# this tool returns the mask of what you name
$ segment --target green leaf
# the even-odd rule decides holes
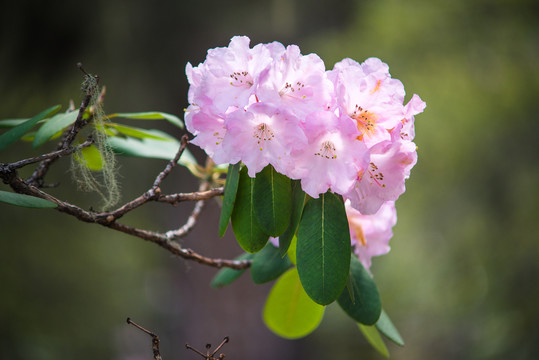
[[[239,278],[246,270],[239,270],[228,268],[223,268],[216,274],[211,283],[210,286],[214,288],[220,288],[230,284]],[[235,258],[235,260],[249,260],[253,258],[254,254],[245,253]]]
[[[153,120],[164,119],[177,126],[183,129],[184,127],[183,123],[177,116],[170,114],[162,112],[141,112],[137,113],[117,113],[106,116],[109,118],[119,117],[133,119]]]
[[[253,253],[260,251],[265,246],[270,236],[260,227],[254,213],[254,201],[253,197],[254,179],[249,177],[246,166],[240,172],[238,188],[234,208],[231,216],[231,220],[234,233],[238,242],[243,249],[248,252]]]
[[[380,317],[376,323],[376,328],[391,341],[400,346],[405,346],[404,342],[400,334],[396,328],[393,324],[386,312],[382,309]]]
[[[58,114],[47,120],[39,129],[35,135],[32,145],[35,149],[47,141],[57,133],[61,131],[76,121],[78,115],[78,111],[71,111],[73,112]]]
[[[12,128],[0,136],[0,151],[4,149],[19,139],[42,119],[52,115],[53,114],[58,111],[61,107],[60,105],[56,105],[36,115],[30,119]]]
[[[8,119],[0,120],[0,128],[11,128],[21,124],[29,120],[28,118],[24,119]]]
[[[297,241],[297,236],[294,236],[291,242],[287,252],[288,257],[292,263],[292,264],[297,265],[296,253]]]
[[[263,318],[265,323],[271,331],[280,336],[285,338],[292,339],[300,338],[309,334],[317,328],[323,317],[325,307],[313,302],[305,292],[300,282],[297,270],[294,268],[288,271],[279,278],[270,292],[265,305],[263,313]]]
[[[219,236],[222,237],[225,233],[234,207],[239,181],[239,176],[240,162],[233,165],[231,163],[228,168],[224,192],[222,207],[219,222]]]
[[[254,211],[260,225],[266,233],[274,237],[281,235],[287,228],[290,221],[291,210],[292,206],[291,201],[291,188],[290,179],[286,176],[277,172],[270,164],[260,172],[256,176],[254,184]]]
[[[344,289],[338,300],[340,307],[351,317],[358,322],[367,325],[374,325],[380,317],[381,311],[381,301],[379,293],[375,283],[356,256],[352,255],[350,266],[350,281],[348,286],[352,286],[353,298],[350,294],[348,287]]]
[[[278,248],[268,242],[266,246],[259,252],[254,255],[251,267],[251,273],[252,279],[255,284],[262,284],[273,280],[277,278],[290,268],[291,264],[290,260],[286,257],[285,258],[281,257]]]
[[[101,171],[103,167],[103,161],[100,151],[93,145],[83,148],[80,152],[80,156],[75,153],[75,159],[80,162],[90,170],[93,171]]]
[[[292,240],[295,235],[299,225],[303,211],[306,195],[302,189],[300,180],[293,180],[292,183],[292,203],[291,216],[289,225],[283,234],[279,235],[279,249],[281,256],[285,256]]]
[[[383,340],[375,326],[369,326],[358,323],[359,328],[369,343],[382,355],[387,358],[389,358],[389,352]]]
[[[106,123],[105,125],[110,128],[113,128],[120,133],[124,135],[136,138],[145,139],[145,138],[152,139],[160,140],[164,141],[169,140],[169,136],[165,137],[155,134],[152,130],[148,130],[114,123]]]
[[[110,137],[107,139],[107,143],[114,151],[123,155],[148,158],[153,158],[170,160],[174,158],[180,147],[181,143],[174,138],[170,137],[165,141],[147,138],[139,140],[130,137],[126,138],[114,137]],[[178,163],[188,167],[197,163],[193,155],[186,149],[185,149]],[[151,130],[152,133],[162,136],[169,136],[165,133],[157,130]]]
[[[20,138],[21,141],[28,142],[33,142],[36,132],[34,131],[30,131],[26,133]]]
[[[325,306],[337,299],[344,289],[348,276],[350,265],[351,243],[348,222],[342,198],[328,191],[317,199],[310,199],[306,204],[297,234],[297,265],[300,278],[305,290],[314,301]]]
[[[23,207],[36,208],[55,208],[58,206],[53,202],[48,200],[27,195],[23,194],[14,193],[10,192],[0,191],[0,202]]]

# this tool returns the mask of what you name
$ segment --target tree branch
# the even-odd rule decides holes
[[[19,177],[13,164],[0,164],[0,178],[16,192],[49,200],[57,204],[56,210],[72,216],[83,222],[94,223],[152,242],[172,253],[182,258],[195,261],[199,263],[218,268],[227,267],[235,269],[245,269],[249,267],[251,262],[247,260],[230,260],[206,257],[190,249],[183,248],[174,240],[184,236],[192,229],[203,206],[203,201],[223,194],[222,188],[206,190],[207,183],[202,187],[200,192],[174,195],[175,201],[169,203],[176,203],[183,200],[198,200],[191,215],[185,224],[178,229],[164,233],[160,233],[133,227],[115,221],[125,214],[149,201],[160,201],[160,189],[153,187],[145,193],[132,201],[111,212],[99,212],[87,211],[77,206],[58,199],[34,186]],[[163,179],[170,171],[168,166],[160,175],[164,173],[166,175],[157,177]],[[163,195],[167,199],[171,196]],[[185,149],[186,143],[181,147]],[[179,154],[184,150],[180,149]]]
[[[75,147],[71,146],[75,138],[82,128],[91,120],[91,116],[85,119],[84,115],[97,91],[98,77],[87,74],[79,63],[79,68],[86,74],[84,86],[85,96],[81,103],[76,121],[65,131],[63,139],[57,146],[56,151],[8,164],[0,163],[0,178],[16,192],[48,200],[56,204],[56,210],[74,217],[83,222],[93,223],[152,242],[172,253],[180,257],[217,268],[227,267],[235,269],[247,269],[251,264],[250,260],[230,260],[206,257],[190,249],[183,248],[176,240],[187,235],[194,227],[203,208],[205,200],[224,194],[223,187],[209,189],[211,179],[203,180],[198,192],[186,193],[178,193],[165,195],[161,193],[161,184],[177,164],[189,142],[186,134],[181,139],[181,145],[174,157],[156,177],[151,187],[145,192],[136,198],[111,211],[102,212],[88,211],[68,202],[59,199],[41,190],[44,186],[43,179],[53,162],[78,150],[93,144],[93,140],[89,138],[85,143]],[[174,206],[183,201],[196,201],[195,207],[184,225],[176,229],[161,233],[129,226],[118,222],[118,218],[151,201],[168,203]],[[17,170],[21,168],[35,163],[39,163],[32,175],[26,180],[19,177]],[[102,102],[105,93],[103,89],[96,103]]]

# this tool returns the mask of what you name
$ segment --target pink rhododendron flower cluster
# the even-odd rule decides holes
[[[332,70],[326,70],[323,62],[317,54],[302,55],[296,45],[284,46],[280,43],[259,44],[250,49],[248,37],[239,36],[232,38],[228,47],[210,49],[204,62],[195,67],[187,63],[186,72],[190,85],[185,120],[187,128],[195,137],[192,142],[202,148],[218,164],[243,162],[251,178],[268,165],[292,179],[301,180],[303,191],[315,198],[329,190],[342,195],[362,215],[380,216],[405,190],[405,182],[417,160],[416,146],[412,141],[414,137],[414,116],[422,112],[426,105],[416,94],[404,105],[405,92],[401,81],[391,78],[388,66],[377,58],[369,58],[361,64],[348,58],[338,62]],[[374,254],[372,249],[364,254]]]

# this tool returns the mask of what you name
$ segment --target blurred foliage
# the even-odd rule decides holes
[[[418,93],[427,103],[427,110],[416,118],[419,161],[397,206],[399,218],[390,254],[374,260],[373,270],[384,306],[405,339],[406,347],[387,346],[395,359],[531,359],[539,352],[538,255],[536,224],[539,213],[538,123],[535,107],[539,93],[539,6],[536,1],[481,0],[448,2],[439,0],[289,1],[250,2],[246,0],[193,2],[166,1],[156,2],[107,0],[93,3],[10,2],[0,16],[0,66],[6,70],[0,80],[1,118],[27,117],[51,105],[77,98],[81,77],[74,65],[81,60],[88,71],[99,73],[108,90],[106,110],[110,112],[159,110],[179,115],[186,104],[187,83],[184,73],[185,62],[202,62],[207,48],[226,45],[232,35],[249,34],[253,43],[275,41],[298,44],[304,53],[317,52],[329,68],[345,56],[361,61],[370,56],[380,57],[411,94]],[[293,342],[276,338],[263,328],[260,315],[268,288],[240,282],[222,290],[206,289],[215,271],[185,264],[149,244],[75,221],[53,211],[18,209],[0,203],[0,354],[3,359],[41,359],[152,358],[148,339],[124,328],[127,315],[161,335],[164,358],[185,358],[183,343],[200,339],[201,343],[231,335],[231,341],[224,350],[229,358],[292,359],[379,358],[338,307],[330,306],[320,328],[312,336]],[[202,230],[186,240],[188,245],[223,256],[234,257],[233,242],[216,242],[218,220],[211,204]],[[122,160],[122,187],[127,197],[143,190],[162,163]],[[130,219],[134,223],[154,227],[176,224],[189,210],[165,217],[153,208]],[[30,153],[30,146],[21,145],[1,159],[10,162]],[[173,177],[177,191],[195,190],[183,177]],[[61,166],[49,179],[70,186]],[[180,131],[172,126],[161,128],[177,137]],[[228,333],[235,322],[240,329],[236,337]],[[66,192],[66,199],[82,195]]]

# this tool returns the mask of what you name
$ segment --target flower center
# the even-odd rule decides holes
[[[353,112],[351,116],[357,123],[357,127],[361,134],[357,139],[362,140],[363,135],[367,134],[368,135],[372,135],[375,131],[375,126],[378,119],[377,115],[369,111],[364,109],[356,104]]]
[[[319,151],[320,152],[315,153],[315,155],[320,156],[327,159],[336,159],[337,157],[335,145],[330,141],[324,141]]]
[[[241,72],[235,72],[229,75],[232,80],[231,79],[230,85],[234,86],[235,87],[240,87],[244,86],[251,87],[253,84],[253,80],[252,78],[247,71],[243,71]]]
[[[270,126],[265,123],[262,123],[255,127],[255,130],[253,136],[258,139],[256,143],[260,146],[260,150],[263,150],[264,142],[272,140],[275,136],[274,133],[270,127]]]

